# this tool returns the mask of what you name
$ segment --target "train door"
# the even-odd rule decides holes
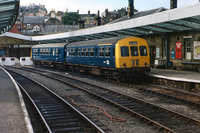
[[[151,67],[155,67],[155,59],[156,55],[155,46],[150,46],[150,52],[149,50],[150,56],[150,65]]]

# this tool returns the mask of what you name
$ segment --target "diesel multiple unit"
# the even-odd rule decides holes
[[[32,47],[32,51],[31,55],[33,61],[36,66],[39,65],[51,67],[56,67],[62,69],[68,68],[72,71],[81,72],[86,72],[97,75],[105,75],[108,79],[113,78],[122,81],[134,78],[135,77],[144,72],[150,72],[150,59],[148,49],[147,41],[143,39],[136,37],[114,37],[116,38],[111,38],[95,40],[78,42],[68,43],[41,44]]]

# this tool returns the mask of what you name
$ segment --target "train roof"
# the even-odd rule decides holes
[[[39,44],[32,47],[33,48],[43,48],[56,47],[54,48],[61,47],[66,47],[64,46],[68,44],[66,43],[53,43],[49,44]]]
[[[67,46],[67,47],[80,46],[97,45],[100,44],[109,44],[107,43],[115,44],[120,40],[131,36],[124,36],[122,37],[117,37],[109,38],[94,40],[85,41],[77,42],[69,43]]]

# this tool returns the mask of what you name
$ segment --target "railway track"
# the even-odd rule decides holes
[[[14,73],[9,70],[18,83],[20,87],[29,98],[32,102],[39,114],[45,125],[47,130],[51,133],[62,132],[89,132],[93,133],[94,132],[103,133],[105,132],[101,129],[86,117],[80,112],[59,96],[53,92],[51,90],[40,83],[29,77],[15,73]]]
[[[72,86],[88,93],[102,99],[123,109],[148,122],[152,124],[158,128],[164,130],[168,132],[198,132],[200,128],[200,121],[197,120],[186,116],[176,112],[168,110],[150,103],[137,98],[128,96],[100,86],[83,81],[75,79],[62,75],[63,74],[49,73],[48,71],[40,70],[37,69],[37,71],[25,68],[22,69],[34,72],[50,78],[54,79]]]

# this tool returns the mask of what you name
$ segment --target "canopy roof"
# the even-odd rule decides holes
[[[198,3],[181,8],[174,9],[160,12],[135,18],[135,17],[124,19],[117,22],[91,28],[61,33],[42,36],[29,37],[32,39],[29,41],[34,41],[44,43],[68,42],[74,42],[78,41],[91,40],[121,36],[140,36],[156,34],[166,35],[166,34],[174,32],[181,32],[185,31],[194,30],[200,31],[200,2],[198,2]],[[17,38],[16,37],[16,35],[8,34],[4,34],[6,35],[0,35],[0,37],[10,35],[9,37]],[[19,36],[20,38],[24,38],[28,39],[28,37],[26,36]]]
[[[10,30],[14,24],[17,18],[19,9],[19,1],[21,0],[0,0],[0,34],[2,34]]]

